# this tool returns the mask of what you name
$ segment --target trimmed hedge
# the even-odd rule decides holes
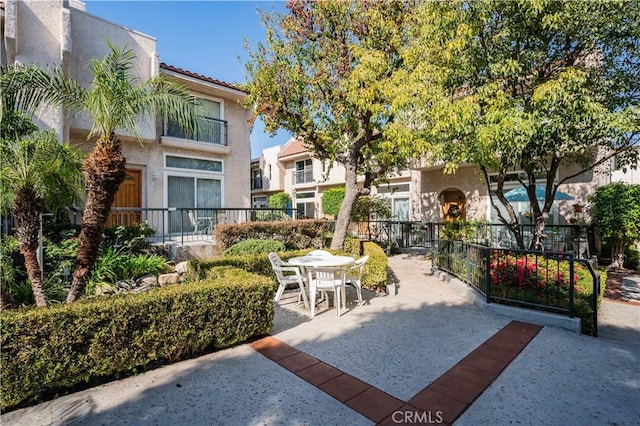
[[[189,260],[187,272],[185,277],[187,281],[197,281],[207,279],[212,268],[221,267],[231,267],[241,269],[254,274],[258,274],[272,279],[274,288],[277,288],[277,283],[276,276],[272,269],[271,264],[268,258],[268,254],[265,253],[261,254],[253,254],[218,257],[202,260]],[[301,250],[283,252],[278,252],[279,256],[285,261],[293,257],[306,255],[311,249]]]
[[[235,244],[222,252],[222,256],[229,256],[247,254],[254,254],[284,251],[286,248],[282,242],[271,240],[248,239]]]
[[[274,315],[273,305],[274,285],[270,279],[240,270],[228,268],[212,268],[206,281],[160,288],[144,293],[82,301],[68,305],[57,305],[46,309],[34,308],[3,312],[0,318],[2,330],[1,341],[1,408],[5,410],[41,396],[93,381],[127,375],[146,369],[188,358],[207,351],[225,348],[269,332],[272,328]]]
[[[186,276],[188,280],[194,281],[206,279],[211,268],[222,266],[228,266],[243,269],[249,272],[266,276],[273,279],[274,290],[278,285],[267,254],[252,254],[220,257],[203,260],[190,260]],[[343,252],[334,252],[334,254],[343,254],[358,258],[364,255],[369,255],[370,257],[365,267],[362,279],[362,287],[377,291],[384,291],[388,278],[387,256],[382,248],[373,242],[353,239],[346,239]],[[313,249],[278,252],[279,256],[285,261],[293,257],[303,256]]]
[[[387,256],[384,250],[376,243],[364,240],[350,239],[345,240],[344,252],[347,254],[356,258],[366,255],[370,256],[368,261],[365,266],[361,283],[362,287],[372,290],[379,291],[384,291],[388,280],[388,267]]]
[[[275,240],[284,243],[287,249],[302,249],[310,247],[322,248],[323,237],[328,230],[329,222],[325,220],[315,219],[310,220],[293,220],[266,222],[250,222],[239,224],[220,225],[216,227],[214,232],[217,250],[222,251],[242,241],[250,239],[271,240]]]

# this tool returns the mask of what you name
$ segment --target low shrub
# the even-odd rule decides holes
[[[248,239],[235,244],[222,252],[222,256],[227,256],[247,254],[254,254],[285,251],[285,244],[279,241],[269,240]]]
[[[352,239],[346,239],[344,247],[344,253],[350,256],[357,258],[366,255],[370,256],[368,261],[364,269],[361,283],[364,288],[375,291],[384,291],[388,280],[388,268],[387,257],[384,250],[376,243],[364,240]]]
[[[217,250],[221,252],[230,247],[242,241],[250,239],[271,240],[282,242],[288,250],[297,250],[311,247],[318,248],[322,248],[323,237],[329,226],[329,222],[325,220],[316,219],[312,220],[294,220],[267,222],[250,222],[238,224],[219,225],[215,228],[214,235]]]
[[[249,272],[266,276],[273,279],[274,290],[277,286],[277,281],[267,254],[253,254],[219,257],[203,260],[190,260],[186,276],[187,281],[194,281],[206,279],[210,269],[221,266],[229,266],[245,270]],[[358,258],[368,254],[370,257],[365,267],[362,279],[362,287],[376,291],[384,291],[388,278],[387,257],[383,249],[373,242],[353,239],[346,239],[344,250],[334,254],[342,254]],[[313,249],[308,248],[303,250],[285,251],[278,253],[282,260],[286,261],[292,257],[303,256]]]
[[[190,260],[185,278],[189,282],[205,279],[212,268],[224,266],[242,269],[248,272],[265,276],[271,278],[275,289],[277,286],[275,274],[272,269],[267,253],[252,254],[217,257],[201,260]],[[310,248],[306,250],[301,250],[282,252],[278,253],[281,259],[285,261],[293,257],[302,256],[309,252]]]
[[[553,308],[568,309],[570,301],[569,294],[570,287],[569,262],[562,259],[550,259],[543,256],[537,256],[513,255],[495,251],[490,266],[491,288],[491,296],[509,300],[514,300],[537,305],[541,310],[545,307]],[[593,307],[594,298],[593,279],[587,267],[575,262],[574,267],[574,314],[582,319],[582,333],[587,334],[593,334]],[[594,295],[599,306],[603,297],[606,278],[606,274],[601,271],[596,271],[600,276],[601,284],[599,294]]]
[[[210,351],[225,348],[269,332],[273,323],[273,284],[270,279],[233,268],[212,268],[209,279],[195,283],[158,288],[145,293],[81,301],[73,304],[61,304],[44,309],[30,308],[3,312],[0,316],[2,330],[0,359],[2,367],[0,403],[3,411],[71,388],[127,375]]]
[[[109,248],[101,253],[95,264],[87,281],[85,292],[89,294],[93,293],[94,289],[99,288],[104,284],[113,285],[119,280],[124,279],[135,279],[146,274],[152,274],[156,275],[168,271],[170,268],[169,262],[163,257],[155,254],[130,254],[120,249],[116,250]]]

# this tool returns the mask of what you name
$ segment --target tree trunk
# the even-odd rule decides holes
[[[357,175],[355,166],[351,165],[346,165],[345,184],[345,195],[338,214],[335,228],[330,248],[333,250],[340,250],[344,248],[344,244],[350,220],[353,207],[360,194],[360,193],[357,183]]]
[[[543,242],[545,238],[544,231],[546,225],[546,221],[544,215],[535,218],[535,222],[532,231],[532,237],[529,246],[529,250],[544,251]]]
[[[615,269],[622,269],[624,264],[624,258],[625,246],[626,248],[625,242],[621,239],[613,239],[611,244],[612,250],[611,259],[611,263],[610,268]]]
[[[122,155],[120,142],[112,135],[109,141],[102,143],[98,142],[85,162],[83,167],[88,187],[87,199],[84,210],[81,231],[78,238],[78,247],[76,257],[76,268],[73,275],[72,285],[67,298],[68,303],[74,302],[84,290],[87,277],[97,259],[100,245],[107,218],[116,194],[120,185],[125,179],[125,168],[126,160]]]
[[[12,213],[16,221],[16,233],[20,248],[20,251],[24,258],[27,275],[30,281],[36,305],[40,307],[47,307],[47,301],[43,286],[43,279],[40,265],[37,258],[37,252],[39,244],[39,238],[41,223],[41,215],[44,210],[44,200],[36,194],[35,190],[30,188],[19,191],[16,195],[15,201],[12,207]]]

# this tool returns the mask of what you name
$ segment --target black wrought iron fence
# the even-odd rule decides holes
[[[577,315],[582,319],[582,333],[597,336],[597,314],[600,285],[599,275],[588,261],[576,259],[572,253],[544,252],[489,247],[460,241],[444,240],[435,240],[432,249],[433,265],[457,277],[474,288],[486,297],[487,303],[497,303],[545,311],[573,317]]]
[[[199,241],[213,241],[213,232],[218,225],[262,221],[290,220],[295,217],[295,211],[290,209],[258,208],[134,208],[116,207],[111,209],[106,226],[111,227],[126,225],[131,226],[144,223],[156,232],[155,236],[151,238],[152,241],[165,243],[173,241],[181,244]],[[83,210],[73,209],[70,217],[72,224],[80,224]]]
[[[511,249],[518,249],[514,234],[503,224],[491,224],[479,222],[428,223],[413,221],[397,221],[375,220],[374,221],[354,223],[350,229],[355,236],[402,248],[419,247],[430,248],[434,240],[442,239],[459,240],[484,246]],[[593,226],[569,225],[550,225],[545,228],[543,243],[544,251],[551,252],[572,252],[576,257],[588,259],[595,254],[595,232]],[[524,238],[525,246],[529,244],[532,233],[533,225],[529,224],[519,225],[519,231]]]

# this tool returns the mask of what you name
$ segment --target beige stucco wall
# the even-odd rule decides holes
[[[448,189],[458,189],[466,196],[467,220],[488,220],[491,216],[491,206],[483,176],[478,168],[469,166],[462,166],[455,174],[444,174],[441,169],[412,170],[412,182],[415,188],[419,188],[419,193],[412,188],[412,204],[414,219],[429,222],[442,222],[444,218],[443,205],[439,197],[442,192]],[[580,204],[585,205],[589,194],[593,193],[595,187],[608,183],[608,174],[606,169],[602,167],[594,171],[585,172],[560,185],[558,189],[574,198],[573,200],[555,202],[560,216],[567,220],[574,214],[574,204]],[[571,165],[561,169],[558,175],[558,181],[579,171],[576,165]]]
[[[138,78],[144,81],[158,74],[158,67],[156,49],[156,39],[151,36],[125,28],[121,26],[77,9],[71,8],[71,47],[68,72],[69,77],[76,80],[83,86],[88,87],[93,78],[88,66],[91,59],[101,59],[111,51],[105,41],[105,39],[118,48],[129,48],[135,53],[137,64],[135,72]],[[139,120],[137,131],[142,139],[155,139],[155,122],[148,120]],[[69,127],[73,129],[88,129],[91,125],[91,119],[85,114],[70,116]]]

